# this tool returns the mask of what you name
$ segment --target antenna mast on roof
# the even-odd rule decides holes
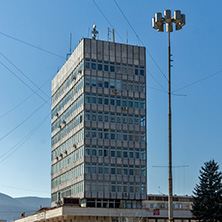
[[[71,50],[72,52],[72,33],[70,33],[70,52],[66,54],[66,60],[69,58],[72,53]]]
[[[111,41],[111,38],[112,38],[113,38],[113,42],[115,42],[115,33],[113,28],[112,30],[108,27],[107,41]],[[112,34],[112,37],[111,36],[110,33]]]
[[[92,34],[92,39],[94,39],[95,40],[97,36],[95,36],[99,33],[96,29],[96,25],[94,23],[93,27],[93,31],[91,32]]]

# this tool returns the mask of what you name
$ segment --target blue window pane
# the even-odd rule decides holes
[[[109,99],[108,98],[104,98],[104,105],[109,105]]]
[[[122,101],[122,105],[123,107],[127,107],[127,101],[123,100],[125,101]]]
[[[135,75],[138,75],[138,69],[135,69],[134,72]]]
[[[86,96],[86,103],[89,104],[90,104],[90,96]]]
[[[110,105],[114,105],[113,106],[115,105],[115,100],[114,99],[110,99]]]
[[[121,100],[116,100],[116,104],[117,106],[121,106]]]
[[[110,72],[115,72],[115,66],[112,66],[111,64],[110,68]]]
[[[104,83],[104,88],[109,88],[109,83],[110,82],[106,81]]]
[[[99,97],[98,100],[98,104],[103,104],[102,98]]]
[[[134,108],[139,108],[139,103],[138,102],[134,102]]]
[[[91,63],[87,62],[86,61],[85,66],[86,69],[90,69],[90,64]]]
[[[133,102],[132,101],[128,101],[128,103],[129,107],[133,107]]]
[[[108,73],[109,69],[109,66],[105,64],[104,67],[104,71],[107,71]]]
[[[92,97],[92,103],[95,104],[96,104],[96,97]]]
[[[94,70],[96,70],[96,63],[91,63],[91,68]]]
[[[102,68],[102,64],[98,64],[98,70],[100,70],[101,71],[103,67]]]
[[[142,69],[140,69],[140,76],[144,76],[144,70]]]

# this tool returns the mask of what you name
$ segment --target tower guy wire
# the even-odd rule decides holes
[[[188,87],[189,87],[200,82],[205,80],[214,76],[222,73],[222,69],[221,71],[216,72],[209,75],[203,78],[193,82],[182,87],[172,91],[172,92],[176,92]]]

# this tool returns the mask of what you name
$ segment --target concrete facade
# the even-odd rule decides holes
[[[138,208],[142,207],[142,200],[146,199],[147,186],[146,168],[147,164],[146,131],[146,65],[145,48],[141,47],[91,39],[82,39],[77,47],[52,81],[52,177],[52,206],[57,206],[64,197],[80,198],[82,207]]]
[[[25,218],[19,219],[15,222],[32,222],[36,221],[47,222],[86,222],[91,221],[120,222],[125,221],[132,222],[168,222],[167,217],[168,213],[166,209],[160,210],[158,215],[155,215],[153,210],[147,209],[128,209],[94,208],[85,208],[70,206],[60,206],[62,207],[46,210],[41,210],[32,215]],[[174,222],[195,222],[190,211],[176,209],[178,210],[174,210]]]

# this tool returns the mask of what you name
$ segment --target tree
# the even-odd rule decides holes
[[[200,180],[199,184],[196,185],[193,192],[193,197],[194,199],[192,208],[192,212],[195,218],[196,219],[202,221],[211,222],[220,221],[222,222],[222,172],[219,171],[219,167],[218,163],[213,160],[208,161],[210,162],[205,162],[203,167],[201,167],[199,179]]]

